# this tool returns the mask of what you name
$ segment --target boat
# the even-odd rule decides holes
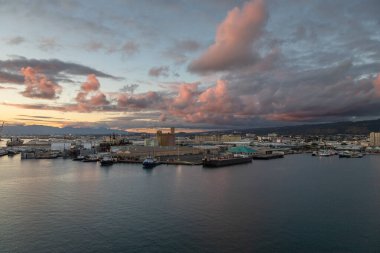
[[[312,156],[317,156],[318,154],[318,152],[317,151],[313,151],[312,154]]]
[[[16,155],[20,153],[20,151],[12,148],[13,149],[9,149],[7,150],[8,156],[12,156]]]
[[[211,167],[211,168],[227,166],[239,164],[250,163],[252,162],[252,157],[246,157],[240,156],[242,157],[228,157],[208,158],[204,158],[202,161],[202,162],[203,167]]]
[[[339,158],[351,158],[352,153],[349,151],[342,151],[344,152],[339,152]]]
[[[363,158],[364,154],[358,152],[354,152],[354,154],[353,152],[351,158]]]
[[[339,154],[339,158],[361,158],[365,155],[363,153],[357,152],[344,151],[340,153]]]
[[[56,152],[48,151],[46,152],[42,151],[38,151],[40,152],[35,152],[35,159],[53,159],[58,158],[58,153]]]
[[[98,159],[97,155],[96,155],[92,154],[94,155],[89,155],[85,156],[83,160],[81,161],[86,162],[95,162],[99,161],[99,157]]]
[[[318,156],[323,157],[327,157],[332,156],[332,153],[328,150],[321,150],[318,152]]]
[[[83,161],[85,157],[82,155],[80,155],[74,158],[73,157],[73,161]]]
[[[18,137],[11,137],[10,140],[8,140],[6,144],[8,147],[19,146],[23,144],[24,142],[23,140]]]
[[[104,156],[100,161],[100,162],[102,166],[106,166],[113,165],[114,161],[112,157],[110,156]]]
[[[8,153],[8,151],[4,149],[0,149],[0,157],[3,156],[7,155]]]
[[[50,151],[42,150],[25,150],[21,152],[21,159],[53,159],[58,158],[58,154],[59,153]]]
[[[252,159],[257,160],[267,160],[271,159],[284,158],[284,153],[268,153],[266,154],[254,154],[252,157]]]
[[[151,169],[155,167],[161,163],[158,162],[153,158],[149,156],[143,161],[143,163],[142,164],[144,169]]]

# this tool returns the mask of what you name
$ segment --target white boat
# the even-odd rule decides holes
[[[320,150],[318,154],[320,157],[327,157],[332,155],[330,151],[326,150]]]

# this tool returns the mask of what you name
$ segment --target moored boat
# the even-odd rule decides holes
[[[97,155],[87,155],[87,157],[86,155],[82,161],[85,162],[95,162],[99,161],[99,157],[98,159]]]
[[[106,166],[113,165],[114,161],[114,159],[110,156],[104,156],[100,161],[100,162],[102,166]]]
[[[345,151],[340,153],[339,154],[339,158],[361,158],[365,155],[363,153],[357,152]]]
[[[18,137],[11,137],[10,140],[8,140],[6,144],[8,147],[19,146],[23,144],[24,142],[23,140]]]
[[[333,155],[332,152],[331,152],[328,150],[321,150],[318,152],[318,156],[323,157],[328,157]]]
[[[155,167],[161,163],[158,162],[153,158],[149,156],[148,156],[143,162],[142,164],[144,169],[151,169]]]
[[[78,155],[77,157],[73,158],[73,161],[83,161],[85,157],[82,155]]]
[[[15,149],[11,148],[13,149],[8,149],[7,152],[8,156],[13,156],[18,154],[21,152],[19,150]]]
[[[252,161],[252,157],[220,157],[216,158],[206,158],[202,160],[203,167],[220,167],[234,165],[238,164],[251,163]]]
[[[7,150],[3,149],[0,149],[0,157],[3,156],[4,156],[8,154]]]

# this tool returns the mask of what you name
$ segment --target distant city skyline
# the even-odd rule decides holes
[[[104,127],[124,130],[175,127],[181,129],[225,129],[259,127],[380,118],[380,90],[380,2],[376,0],[301,1],[297,0],[209,0],[175,1],[169,0],[115,1],[53,1],[38,0],[34,1],[0,1],[0,21],[2,25],[0,36],[1,51],[0,56],[0,120],[12,124],[34,124],[51,126]]]

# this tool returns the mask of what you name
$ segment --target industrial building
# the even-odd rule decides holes
[[[170,133],[163,133],[161,130],[157,131],[157,136],[156,134],[158,145],[159,146],[174,146],[176,145],[175,140],[175,129],[173,126],[170,130]]]
[[[370,135],[370,146],[380,146],[380,132],[371,132]]]

